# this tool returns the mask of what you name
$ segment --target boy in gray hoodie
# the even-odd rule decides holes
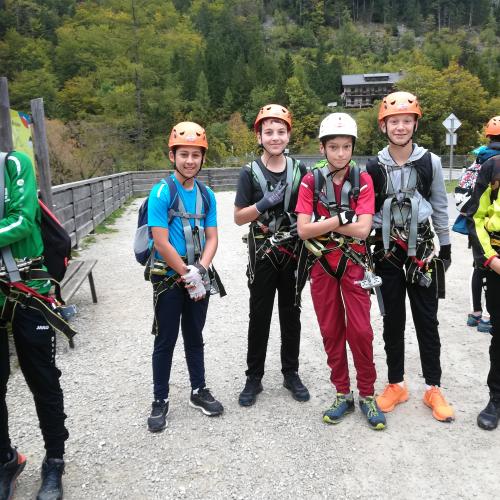
[[[379,127],[390,143],[379,153],[377,158],[368,162],[367,169],[373,180],[375,192],[375,213],[372,224],[376,231],[375,258],[376,273],[383,281],[381,289],[385,307],[384,326],[383,334],[388,368],[388,384],[376,401],[383,412],[391,412],[397,404],[407,401],[409,394],[404,379],[404,360],[405,298],[408,293],[420,351],[422,370],[426,386],[423,401],[432,411],[433,417],[440,421],[451,422],[454,418],[454,412],[440,391],[441,368],[440,363],[440,341],[437,316],[439,298],[444,298],[444,273],[451,263],[451,250],[446,192],[440,158],[414,143],[413,137],[422,113],[417,97],[407,92],[395,92],[385,97],[381,104],[378,117]],[[438,236],[440,246],[439,257],[435,254],[434,233]]]

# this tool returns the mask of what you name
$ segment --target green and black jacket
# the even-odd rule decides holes
[[[30,159],[27,155],[21,152],[14,151],[8,157],[5,170],[5,201],[4,218],[0,220],[0,247],[10,246],[14,259],[33,259],[41,256],[43,252],[43,244],[40,227],[41,215],[38,202],[36,178],[34,168]],[[43,294],[48,293],[52,285],[49,280],[31,280],[25,284]],[[5,296],[0,293],[0,307],[5,302]]]

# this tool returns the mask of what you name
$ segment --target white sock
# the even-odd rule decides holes
[[[396,384],[400,386],[400,387],[404,387],[404,381],[402,381]]]
[[[439,387],[437,386],[432,386],[425,384],[426,390],[427,391],[434,387]]]

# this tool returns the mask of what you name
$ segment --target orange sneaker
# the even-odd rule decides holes
[[[409,393],[406,384],[402,386],[398,384],[387,384],[382,394],[377,397],[377,403],[381,411],[385,413],[393,411],[396,405],[407,401],[409,397]]]
[[[433,410],[432,413],[434,418],[439,421],[446,422],[450,422],[454,420],[454,411],[452,407],[448,404],[441,392],[439,387],[433,386],[425,392],[423,400],[424,404]]]

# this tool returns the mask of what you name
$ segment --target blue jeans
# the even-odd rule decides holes
[[[155,338],[152,359],[154,394],[154,400],[168,399],[169,383],[173,354],[179,331],[181,326],[184,343],[185,354],[192,390],[205,387],[204,348],[203,333],[209,300],[209,294],[203,300],[196,302],[189,298],[187,291],[182,287],[175,286],[163,292],[158,296],[155,308],[155,313],[158,329],[158,333]],[[155,281],[153,277],[153,286]]]

